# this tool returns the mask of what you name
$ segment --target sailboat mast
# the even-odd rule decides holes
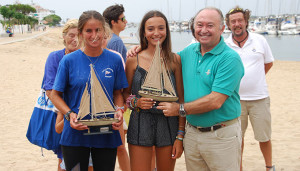
[[[163,95],[164,86],[163,85],[163,81],[164,77],[163,79],[162,69],[162,65],[163,63],[161,59],[160,44],[159,40],[157,46],[158,46],[157,49],[158,47],[158,52],[159,56],[158,54],[159,58],[159,70],[160,76],[161,80],[160,78],[161,86],[160,85],[161,88],[161,94]]]
[[[90,73],[91,77],[90,82],[91,85],[90,88],[91,86],[90,90],[91,94],[90,92],[91,95],[91,106],[95,105],[93,104],[93,100],[92,99],[94,99],[95,95],[94,97],[94,90],[92,89],[94,89],[92,85],[93,85],[95,80],[93,80],[92,74],[93,66],[94,65],[90,64],[90,71],[91,75]],[[93,108],[93,107],[90,108],[91,112],[91,119],[93,120],[95,116],[95,114]]]

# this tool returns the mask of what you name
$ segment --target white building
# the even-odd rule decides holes
[[[38,5],[38,4],[33,3],[30,5],[36,9],[36,13],[32,13],[28,15],[32,15],[30,16],[37,18],[39,22],[39,25],[43,25],[45,23],[42,23],[44,17],[46,17],[46,16],[55,14],[55,12],[56,11],[52,10],[45,9]]]

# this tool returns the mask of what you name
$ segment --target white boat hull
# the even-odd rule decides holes
[[[167,102],[174,102],[178,100],[178,97],[167,94],[160,95],[156,94],[148,93],[150,92],[141,90],[137,93],[143,97],[147,98],[151,98],[156,101]]]

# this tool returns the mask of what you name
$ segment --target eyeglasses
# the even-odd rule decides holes
[[[230,14],[237,11],[243,11],[243,8],[236,7],[238,8],[234,8],[229,11],[228,14]]]
[[[126,19],[125,16],[119,19],[120,20],[123,22],[125,22]]]

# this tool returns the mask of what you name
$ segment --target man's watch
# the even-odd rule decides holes
[[[181,117],[186,117],[186,111],[184,109],[184,104],[180,104],[179,115]]]
[[[76,113],[71,110],[64,115],[64,116],[67,121],[70,121],[70,114],[72,113]]]

